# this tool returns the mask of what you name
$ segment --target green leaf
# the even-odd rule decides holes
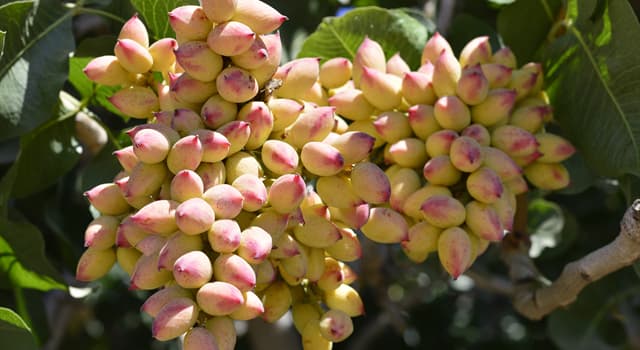
[[[11,2],[0,7],[0,29],[6,31],[4,54],[0,60],[0,140],[19,136],[35,128],[54,115],[59,93],[68,75],[68,55],[73,49],[74,41],[71,29],[71,20],[72,12],[64,7],[59,0],[41,0],[37,2],[29,1]]]
[[[3,347],[14,350],[34,350],[38,349],[35,338],[33,336],[31,330],[21,317],[16,313],[10,309],[4,307],[0,307],[0,339],[2,339]]]
[[[519,64],[523,64],[535,60],[535,55],[541,46],[545,41],[550,30],[553,24],[553,19],[560,6],[560,0],[520,0],[503,8],[498,15],[497,22],[497,29],[506,46],[510,47],[515,54]]]
[[[164,0],[160,1],[156,0],[131,0],[131,2],[144,19],[148,29],[155,37],[157,39],[168,37],[175,37],[175,34],[170,25],[168,19],[168,13],[175,8],[184,5],[197,5],[200,3],[196,0]]]
[[[17,198],[24,197],[37,192],[55,183],[63,175],[73,168],[79,159],[80,153],[79,144],[75,138],[75,118],[67,118],[60,121],[49,123],[22,138],[21,143],[21,150],[17,161],[18,167],[17,174],[12,193]]]
[[[600,175],[615,177],[628,173],[640,175],[640,89],[640,47],[628,43],[640,42],[640,25],[627,1],[615,1],[603,2],[604,10],[599,9],[597,0],[571,0],[568,4],[568,17],[573,24],[568,28],[566,34],[554,41],[546,51],[546,75],[548,90],[557,120],[567,136],[583,154],[588,165]],[[591,18],[601,11],[603,16]]]
[[[59,281],[62,280],[59,274],[52,266],[45,255],[44,246],[44,241],[40,232],[36,227],[29,223],[23,223],[13,222],[5,218],[0,218],[0,274],[4,274],[8,279],[13,287],[17,287],[35,289],[45,291],[53,289],[66,289],[65,285]]]
[[[416,68],[420,65],[421,52],[429,34],[427,28],[420,22],[403,10],[389,10],[376,7],[365,7],[352,10],[341,17],[326,17],[314,33],[310,35],[303,45],[298,57],[319,57],[323,60],[335,57],[344,57],[353,59],[358,48],[365,36],[377,41],[385,51],[387,59],[398,52],[411,67]]]
[[[71,57],[69,63],[69,74],[68,78],[70,82],[80,95],[83,98],[91,97],[94,92],[94,83],[90,80],[87,77],[83,72],[84,67],[92,60],[92,57]]]
[[[451,45],[455,52],[459,53],[466,44],[473,39],[479,36],[489,36],[491,46],[495,48],[501,47],[497,32],[486,22],[469,14],[463,13],[456,16],[453,20],[447,36],[447,40]]]

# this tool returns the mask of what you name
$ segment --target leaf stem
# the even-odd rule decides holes
[[[77,7],[73,10],[75,15],[80,14],[93,14],[105,17],[121,23],[125,23],[127,21],[122,18],[109,12],[97,9],[84,7]]]

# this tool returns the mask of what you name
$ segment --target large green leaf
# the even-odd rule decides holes
[[[19,315],[10,309],[4,307],[0,307],[0,339],[2,339],[2,343],[4,348],[15,350],[36,350],[38,347],[29,327]]]
[[[54,289],[65,289],[65,285],[60,282],[61,278],[59,274],[52,266],[45,255],[44,248],[44,241],[40,232],[36,227],[29,223],[20,223],[11,221],[5,218],[0,218],[0,274],[3,274],[10,282],[12,287],[30,288],[44,291]]]
[[[522,64],[535,60],[536,53],[545,41],[552,26],[555,15],[560,7],[560,0],[520,0],[503,8],[500,12],[497,19],[497,29],[506,46],[510,47],[515,54],[519,63]]]
[[[588,165],[601,175],[616,177],[629,173],[640,176],[640,46],[631,43],[640,43],[640,25],[627,1],[570,0],[567,14],[572,25],[568,27],[566,34],[554,41],[545,52],[548,88],[556,118],[567,136],[583,154]]]
[[[447,39],[455,52],[459,53],[466,44],[471,40],[479,36],[489,36],[491,46],[495,48],[500,48],[500,42],[497,34],[494,28],[490,26],[487,22],[466,13],[463,13],[458,15],[454,18],[448,31]]]
[[[334,57],[344,57],[353,59],[358,48],[365,36],[379,42],[385,51],[387,58],[398,52],[411,67],[415,68],[419,66],[422,49],[429,35],[427,28],[419,21],[403,10],[389,10],[376,7],[365,7],[352,10],[341,17],[326,17],[314,33],[307,38],[298,56],[303,57],[319,57],[324,60]]]
[[[17,161],[18,171],[12,193],[16,198],[24,197],[37,192],[55,183],[63,175],[73,168],[79,159],[81,151],[79,144],[75,138],[75,118],[68,118],[63,120],[49,123],[22,138],[20,154]]]
[[[142,16],[150,32],[158,39],[166,37],[175,37],[175,34],[169,24],[168,17],[168,13],[175,8],[184,5],[197,5],[200,3],[196,0],[164,0],[160,1],[156,0],[131,0],[131,2]]]
[[[11,2],[0,7],[0,30],[6,31],[4,54],[0,60],[0,140],[21,135],[35,128],[54,115],[59,91],[65,82],[68,72],[68,55],[73,49],[74,41],[71,29],[71,11],[62,6],[62,2],[54,0]]]

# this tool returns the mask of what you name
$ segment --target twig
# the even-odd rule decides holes
[[[573,262],[566,265],[561,274],[553,283],[545,283],[540,281],[540,274],[529,257],[524,247],[510,247],[516,249],[503,249],[503,258],[510,269],[510,276],[515,285],[515,292],[513,298],[513,303],[516,310],[526,317],[535,320],[540,319],[560,307],[566,306],[575,301],[581,290],[589,284],[609,274],[632,264],[640,258],[640,200],[636,200],[627,210],[621,221],[621,231],[614,241]]]
[[[437,25],[438,31],[442,33],[447,32],[451,24],[456,4],[456,0],[440,0],[438,4],[438,8]]]
[[[485,290],[493,293],[510,297],[514,295],[514,287],[512,283],[507,279],[492,275],[483,274],[473,270],[469,270],[464,274],[473,280],[476,287],[479,289]]]

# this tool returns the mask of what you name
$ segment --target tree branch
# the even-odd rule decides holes
[[[621,221],[621,229],[619,235],[610,243],[573,262],[566,265],[561,274],[552,284],[541,279],[541,275],[527,254],[527,247],[523,244],[517,244],[517,238],[505,241],[507,249],[503,249],[503,259],[510,268],[509,274],[515,285],[513,303],[516,310],[529,319],[538,320],[549,314],[557,308],[571,304],[577,297],[581,290],[589,284],[609,274],[632,264],[640,258],[640,198],[628,208]]]

